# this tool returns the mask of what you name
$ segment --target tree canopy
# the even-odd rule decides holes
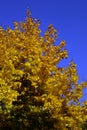
[[[56,44],[57,32],[53,25],[49,25],[43,37],[41,34],[40,25],[40,21],[31,17],[28,11],[27,16],[25,22],[14,22],[14,29],[9,28],[5,29],[0,29],[0,117],[1,121],[0,122],[0,126],[1,130],[5,128],[15,130],[17,129],[22,130],[22,129],[29,130],[83,130],[80,126],[87,118],[86,113],[87,109],[85,101],[81,106],[79,99],[83,96],[83,91],[82,93],[83,88],[87,86],[86,82],[79,83],[79,77],[77,71],[75,62],[70,62],[68,66],[64,67],[59,67],[58,65],[63,59],[68,58],[68,54],[66,49],[66,45],[65,41],[61,41],[57,46]]]

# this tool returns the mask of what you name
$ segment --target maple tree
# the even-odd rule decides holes
[[[87,85],[87,83],[85,82],[78,83],[79,78],[77,73],[76,64],[72,62],[66,67],[58,67],[58,65],[63,58],[68,58],[68,54],[65,47],[66,45],[65,41],[61,41],[59,45],[56,45],[57,32],[52,25],[49,25],[43,37],[41,35],[41,31],[39,27],[41,22],[31,17],[28,11],[27,17],[25,22],[19,22],[21,23],[15,22],[14,25],[14,29],[8,28],[5,30],[0,28],[0,120],[1,118],[0,125],[1,130],[5,127],[12,129],[18,129],[47,130],[78,130],[83,129],[79,126],[87,119],[86,112],[87,110],[85,101],[81,107],[79,100],[83,95],[82,91]]]

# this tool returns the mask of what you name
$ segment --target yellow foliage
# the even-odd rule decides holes
[[[30,123],[27,119],[27,118],[31,119],[29,114],[34,113],[41,113],[40,115],[45,111],[48,111],[48,115],[52,115],[49,117],[56,120],[53,125],[53,129],[64,130],[68,130],[69,128],[72,130],[80,130],[80,123],[83,123],[87,117],[86,118],[85,113],[87,110],[86,105],[87,103],[84,103],[84,107],[80,106],[79,100],[83,95],[82,91],[85,86],[86,88],[87,84],[86,82],[82,82],[80,85],[78,82],[79,78],[77,73],[76,64],[72,62],[66,67],[65,68],[57,67],[61,60],[68,57],[68,55],[67,51],[65,47],[66,45],[65,41],[63,41],[57,46],[55,45],[55,41],[57,36],[57,32],[52,25],[49,25],[48,28],[43,37],[41,35],[39,27],[40,23],[37,19],[33,19],[32,17],[28,16],[25,22],[21,22],[19,23],[15,22],[14,25],[14,30],[13,30],[9,28],[6,30],[0,30],[0,102],[3,102],[6,109],[0,108],[1,113],[5,112],[9,114],[10,114],[10,110],[14,110],[14,118],[18,111],[16,110],[20,110],[19,112],[21,116],[18,117],[19,122],[23,121],[24,125],[29,125],[30,128]],[[37,118],[38,118],[40,124],[40,121],[44,122],[45,118],[43,118],[43,121],[41,116],[38,116],[39,117],[35,117],[37,122]],[[47,129],[47,126],[43,127],[41,125],[41,130],[43,130]],[[46,119],[49,120],[49,118]]]

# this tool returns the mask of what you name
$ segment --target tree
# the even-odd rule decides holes
[[[81,130],[80,125],[87,119],[86,112],[86,103],[81,106],[79,100],[83,96],[82,89],[87,86],[87,83],[85,82],[78,83],[79,78],[77,73],[76,64],[72,62],[66,67],[57,67],[61,60],[68,57],[67,51],[65,47],[66,45],[65,41],[61,41],[57,47],[56,44],[57,32],[52,25],[49,25],[43,37],[41,34],[41,30],[39,29],[40,21],[31,17],[28,11],[27,17],[25,22],[19,22],[21,23],[15,22],[14,25],[14,29],[7,28],[6,30],[2,29],[0,31],[0,117],[2,120],[0,123],[1,130],[7,127],[8,129],[17,130],[15,129],[23,130],[21,129],[30,130],[59,130]]]

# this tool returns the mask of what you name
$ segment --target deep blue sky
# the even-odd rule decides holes
[[[86,57],[87,53],[87,0],[0,0],[0,25],[4,27],[11,26],[9,27],[13,27],[13,22],[16,21],[24,21],[25,17],[26,11],[28,8],[30,9],[32,13],[32,17],[37,18],[41,21],[41,26],[42,32],[46,32],[44,31],[46,30],[48,25],[52,23],[54,26],[59,32],[59,41],[64,40],[66,41],[67,45],[68,46],[66,46],[69,53],[69,59],[61,63],[64,65],[68,63],[69,61],[74,60],[77,65],[78,73],[80,76],[80,80],[87,80],[87,55]]]

